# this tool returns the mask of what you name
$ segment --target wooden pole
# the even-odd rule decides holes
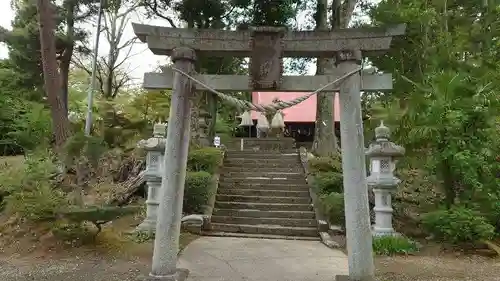
[[[345,210],[347,245],[349,268],[349,275],[347,279],[338,276],[336,280],[348,280],[363,281],[374,280],[374,266],[369,211],[366,167],[362,117],[361,112],[361,101],[360,90],[361,78],[359,72],[344,80],[340,87],[340,108],[341,144]],[[342,71],[348,72],[358,68],[361,62],[361,51],[346,51],[338,53],[336,61]]]
[[[181,226],[184,187],[186,174],[187,159],[190,140],[191,102],[190,97],[194,91],[194,87],[189,78],[179,73],[174,73],[174,85],[172,95],[164,160],[164,171],[162,177],[161,196],[157,220],[151,276],[158,280],[180,280],[187,277],[186,271],[176,268],[179,245],[179,238]],[[171,58],[177,68],[187,73],[192,73],[194,69],[194,63],[196,59],[195,50],[185,47],[175,48]]]

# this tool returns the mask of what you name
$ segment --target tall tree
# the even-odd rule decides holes
[[[17,71],[24,74],[24,81],[19,81],[23,87],[37,91],[42,92],[43,79],[42,74],[42,60],[40,55],[40,40],[38,30],[38,26],[37,7],[35,1],[23,0],[16,0],[12,2],[16,13],[12,25],[12,30],[4,30],[0,31],[0,39],[4,42],[6,42],[9,49],[9,60]],[[87,33],[81,24],[96,12],[96,7],[95,0],[64,0],[55,6],[54,24],[57,32],[54,40],[56,40],[56,51],[58,62],[58,66],[61,77],[59,87],[65,108],[67,111],[68,78],[70,69],[71,59],[75,51],[85,51],[84,45],[87,37]]]
[[[96,77],[99,84],[99,88],[103,98],[108,99],[115,99],[119,93],[131,80],[127,66],[129,59],[136,54],[132,53],[134,44],[137,41],[135,37],[128,39],[124,39],[124,32],[130,21],[130,14],[134,11],[139,8],[141,3],[127,0],[118,0],[108,2],[103,14],[103,24],[102,35],[109,47],[108,53],[98,59]],[[90,61],[88,53],[84,53],[83,56],[75,56],[73,62],[80,68],[91,74],[92,69],[88,62]]]
[[[57,56],[55,42],[55,14],[56,16],[55,6],[51,4],[49,0],[37,0],[37,7],[39,22],[41,53],[45,89],[51,109],[52,120],[56,147],[61,148],[65,143],[69,136],[69,123],[66,112],[66,106],[60,94],[60,77],[57,65]]]
[[[321,156],[326,156],[338,153],[338,140],[335,134],[334,117],[334,103],[335,93],[322,92],[317,94],[316,118],[315,127],[315,133],[313,147],[314,153]],[[346,0],[342,2],[341,0],[334,0],[329,8],[327,0],[317,0],[317,5],[315,17],[316,25],[316,30],[321,31],[325,31],[331,29],[347,28],[358,0]],[[335,59],[318,58],[316,75],[322,75],[330,73],[335,67]],[[330,29],[328,23],[328,11],[330,11]]]
[[[396,105],[402,114],[397,118],[393,118],[396,140],[406,146],[409,156],[419,157],[418,167],[427,170],[439,179],[446,198],[446,205],[450,207],[457,203],[473,206],[479,203],[474,200],[483,196],[496,201],[500,193],[496,177],[499,166],[494,157],[499,154],[497,133],[498,119],[498,99],[500,59],[498,52],[498,40],[500,33],[500,26],[498,6],[483,5],[480,1],[469,1],[451,0],[438,2],[426,0],[413,1],[407,0],[384,0],[372,9],[370,14],[375,25],[384,25],[404,22],[408,24],[406,37],[394,40],[394,47],[385,56],[372,58],[375,65],[383,71],[390,70],[396,77],[394,89],[385,106]]]

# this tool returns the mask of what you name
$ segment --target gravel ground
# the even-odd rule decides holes
[[[128,260],[108,258],[106,259],[96,256],[85,256],[59,259],[55,260],[49,259],[32,258],[8,259],[0,259],[1,272],[0,277],[1,281],[65,281],[69,280],[74,281],[132,281],[141,280],[140,277],[148,273],[149,265],[147,262],[139,260]]]
[[[430,256],[411,256],[409,257],[378,257],[376,260],[377,276],[379,276],[381,281],[455,281],[459,280],[490,281],[500,281],[500,262],[487,258],[475,256],[444,257]]]
[[[61,257],[53,259],[47,256],[37,257],[0,257],[0,280],[5,281],[135,281],[141,280],[149,272],[150,266],[149,259],[143,257],[135,258],[120,258],[104,257],[93,254],[86,254],[81,256]],[[376,261],[377,275],[380,281],[448,281],[468,280],[481,281],[500,281],[500,262],[480,257],[441,257],[416,256],[412,257],[378,257]]]

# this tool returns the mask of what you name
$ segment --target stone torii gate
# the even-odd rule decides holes
[[[189,97],[197,90],[204,90],[204,86],[192,82],[193,78],[217,91],[313,91],[348,73],[355,73],[344,79],[339,86],[332,85],[322,90],[328,92],[339,91],[342,147],[342,164],[344,179],[345,211],[350,280],[370,280],[374,273],[367,187],[360,91],[389,90],[393,87],[391,74],[377,75],[360,75],[362,54],[379,54],[389,49],[393,36],[404,35],[405,25],[386,28],[343,29],[332,31],[288,31],[280,27],[257,27],[242,31],[183,29],[133,24],[134,32],[142,42],[147,43],[149,48],[154,54],[171,56],[176,71],[145,74],[144,87],[151,89],[173,89],[164,161],[164,171],[161,188],[162,192],[158,217],[152,265],[150,276],[158,280],[179,280],[186,276],[185,270],[176,269],[180,229],[191,117]],[[224,57],[250,57],[249,75],[196,75],[195,70],[196,54]],[[283,76],[283,57],[312,57],[335,58],[338,66],[334,74],[316,76]]]

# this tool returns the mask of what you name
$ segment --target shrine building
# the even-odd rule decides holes
[[[314,138],[316,114],[317,95],[314,95],[303,102],[284,110],[285,132],[285,137],[293,137],[298,142],[312,142]],[[283,101],[288,101],[293,100],[306,94],[305,92],[252,92],[252,102],[255,104],[270,104],[276,98]],[[335,94],[334,105],[334,116],[332,116],[335,123],[336,135],[339,136],[340,125],[339,102],[338,94]],[[252,111],[251,115],[255,125],[258,118],[261,113]],[[252,137],[256,136],[255,126],[252,127]]]

